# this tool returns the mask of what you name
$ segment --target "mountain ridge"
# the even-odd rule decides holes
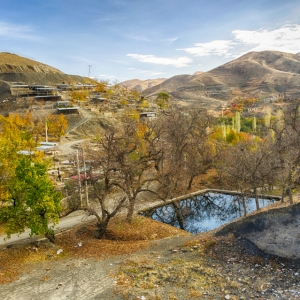
[[[225,104],[234,98],[237,94],[243,97],[256,97],[262,94],[272,96],[281,97],[300,98],[300,53],[295,54],[276,51],[260,51],[247,53],[238,58],[205,72],[198,71],[193,74],[183,74],[174,76],[170,78],[161,78],[144,80],[134,79],[119,83],[121,85],[141,91],[143,96],[155,98],[159,92],[168,92],[174,100],[186,102],[195,102],[215,108]],[[85,77],[66,74],[57,69],[42,63],[10,53],[2,52],[0,55],[0,100],[10,95],[9,86],[12,82],[19,82],[27,84],[39,84],[52,85],[60,83],[81,83],[90,79]]]
[[[143,96],[154,97],[160,92],[168,92],[175,100],[188,101],[196,101],[209,104],[216,103],[223,104],[219,101],[226,101],[231,100],[233,96],[233,92],[238,92],[245,96],[254,97],[261,93],[272,95],[278,95],[283,93],[284,97],[287,96],[296,98],[300,96],[300,54],[295,54],[276,51],[262,51],[258,52],[250,52],[240,57],[206,72],[197,72],[192,75],[177,75],[165,80],[162,84],[143,90]]]

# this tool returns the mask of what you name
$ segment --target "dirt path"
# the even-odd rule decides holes
[[[249,247],[253,254],[243,252],[245,244],[230,237],[219,239],[214,243],[206,244],[215,239],[213,234],[204,234],[197,237],[168,238],[152,242],[151,246],[145,250],[130,255],[117,257],[101,261],[89,259],[63,259],[44,263],[22,275],[18,281],[0,286],[0,296],[4,299],[33,300],[46,299],[96,299],[135,300],[139,299],[152,300],[166,300],[175,299],[179,300],[196,299],[230,299],[234,300],[247,299],[300,299],[299,265],[294,265],[287,261],[272,259],[265,259],[258,249]]]
[[[81,260],[70,260],[68,259],[41,264],[29,273],[23,274],[18,281],[0,286],[0,294],[2,299],[46,300],[47,299],[91,299],[95,297],[99,299],[106,299],[99,297],[105,291],[114,287],[115,283],[113,279],[109,275],[111,271],[116,271],[119,262],[115,260],[111,262],[109,260],[105,261]]]

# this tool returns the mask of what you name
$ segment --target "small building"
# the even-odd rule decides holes
[[[108,99],[100,96],[92,96],[91,100],[95,102],[104,102]]]
[[[79,110],[78,112],[79,107],[77,106],[73,106],[71,102],[69,101],[57,101],[57,107],[58,113],[65,114],[79,114]]]
[[[56,87],[57,89],[63,91],[72,90],[72,86],[68,84],[57,84]]]
[[[72,88],[77,90],[84,89],[92,89],[96,87],[96,85],[92,84],[75,84],[71,86],[73,87]]]
[[[148,111],[150,112],[141,112],[140,114],[140,118],[155,118],[156,116],[156,112],[150,111],[152,112]]]

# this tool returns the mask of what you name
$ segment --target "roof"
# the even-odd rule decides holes
[[[39,96],[35,96],[34,98],[59,98],[62,96],[56,95],[43,95]]]
[[[80,108],[77,106],[73,107],[57,107],[58,110],[77,110]]]
[[[140,116],[156,116],[156,112],[152,112],[148,111],[150,112],[142,112],[141,111]]]
[[[34,153],[34,151],[22,150],[21,150],[17,152],[18,154],[29,155],[35,154]]]
[[[38,151],[42,151],[53,150],[54,151],[55,146],[40,146],[36,148]]]

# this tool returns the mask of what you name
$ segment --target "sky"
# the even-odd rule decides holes
[[[67,74],[86,76],[99,80],[106,80],[112,83],[120,82],[131,79],[142,79],[169,78],[176,75],[192,74],[198,71],[208,71],[252,51],[272,50],[293,53],[300,53],[300,0],[294,0],[184,0],[14,0],[6,1],[2,0],[0,4],[0,52],[10,52],[52,66]]]

